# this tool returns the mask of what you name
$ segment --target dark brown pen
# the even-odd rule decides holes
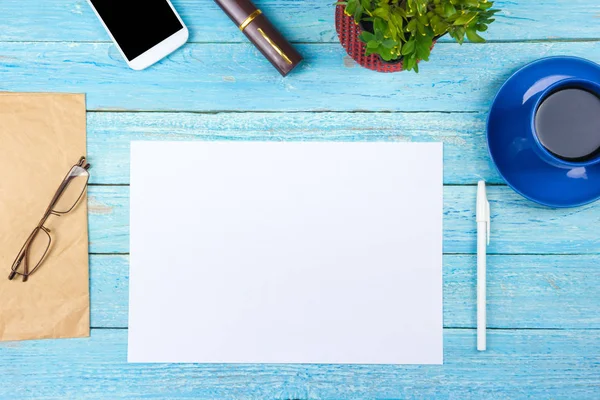
[[[284,77],[301,62],[303,58],[269,21],[262,12],[249,0],[214,0],[248,38]]]

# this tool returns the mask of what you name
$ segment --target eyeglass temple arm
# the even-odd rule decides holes
[[[8,280],[13,280],[17,273],[15,271],[11,271],[11,274],[10,272]],[[29,274],[23,274],[23,282],[27,282]]]
[[[86,170],[88,170],[91,166],[87,161],[85,156],[82,156],[79,161],[77,165],[85,169]]]
[[[16,270],[21,263],[22,263],[26,253],[26,249],[22,254],[18,260],[17,265],[17,266],[13,271],[12,269],[10,273],[8,279],[12,281],[17,274]],[[23,282],[26,282],[28,278],[28,267],[26,262],[24,266],[25,269],[23,275],[22,273],[23,278]]]
[[[10,280],[14,279],[14,278],[17,274],[16,269],[17,271],[18,267],[23,261],[26,255],[26,250],[28,243],[31,239],[29,237],[26,243],[23,247],[18,258],[15,261],[14,266],[13,264],[14,269],[12,269],[10,274],[9,275],[8,279]]]

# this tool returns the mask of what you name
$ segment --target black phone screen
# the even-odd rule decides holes
[[[167,1],[163,0],[91,0],[91,2],[127,58],[130,61],[147,51],[183,28],[179,20]]]

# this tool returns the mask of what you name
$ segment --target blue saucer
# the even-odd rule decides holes
[[[528,112],[544,90],[553,84],[564,79],[573,78],[585,79],[600,83],[600,66],[584,59],[572,57],[552,57],[539,60],[527,65],[511,76],[501,88],[493,102],[488,119],[487,128],[487,137],[490,154],[499,172],[510,187],[523,196],[540,204],[551,207],[575,207],[600,199],[600,164],[584,167],[557,167],[542,160],[535,151],[534,144],[529,131],[530,119]]]

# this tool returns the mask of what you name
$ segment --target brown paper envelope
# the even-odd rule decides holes
[[[60,217],[51,215],[45,226],[51,230],[52,243],[49,252],[38,270],[24,283],[19,275],[11,281],[7,279],[14,259],[32,231],[38,223],[67,172],[86,152],[86,117],[85,94],[46,94],[0,93],[0,341],[48,338],[60,338],[89,336],[89,288],[87,202],[85,195],[73,211]]]

